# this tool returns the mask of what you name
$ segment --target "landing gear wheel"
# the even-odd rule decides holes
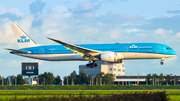
[[[86,64],[86,67],[90,67],[92,65],[90,64]]]
[[[94,63],[94,67],[97,67],[98,66],[97,63]]]
[[[93,68],[93,65],[91,65],[90,68]]]
[[[93,61],[92,64],[90,60],[88,64],[86,64],[86,67],[90,67],[91,68],[99,66],[94,62],[96,61]]]
[[[162,65],[165,63],[161,62],[159,63]]]

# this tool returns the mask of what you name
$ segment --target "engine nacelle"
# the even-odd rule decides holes
[[[119,58],[120,59],[123,59],[124,57],[122,54],[113,52],[104,52],[106,53],[101,53],[100,57],[101,59],[101,61],[108,62],[117,62]]]

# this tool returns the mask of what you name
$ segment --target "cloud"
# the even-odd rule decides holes
[[[176,32],[175,38],[180,38],[180,32],[178,32],[177,34]]]
[[[70,11],[73,12],[76,16],[81,17],[89,17],[87,18],[91,17],[94,17],[95,15],[96,10],[100,8],[98,7],[101,5],[94,5],[88,2],[84,2],[86,3],[79,3],[78,8]]]
[[[139,29],[127,29],[126,32],[130,33],[135,32],[139,31],[137,30]]]
[[[60,15],[57,17],[71,17],[72,13],[69,12],[66,8],[66,7],[59,5],[56,6],[51,8],[51,14],[56,13],[54,14]]]
[[[130,0],[90,0],[90,2],[99,2],[97,1],[101,2],[99,1],[106,2],[126,2]]]
[[[9,24],[11,23],[15,23],[21,26],[22,24],[26,29],[28,25],[29,27],[29,22],[31,22],[32,24],[33,16],[29,15],[25,15],[22,13],[16,8],[7,8],[1,5],[0,6],[0,27],[1,25],[0,30],[0,44],[11,44],[15,42],[16,42],[13,34]]]
[[[106,15],[98,16],[97,17],[95,13],[98,8],[90,3],[80,3],[78,7],[78,9],[71,10],[69,11],[66,7],[59,5],[50,8],[48,14],[44,14],[42,17],[42,21],[43,23],[41,27],[42,33],[44,33],[50,37],[53,37],[64,41],[76,43],[98,43],[107,42],[105,43],[112,42],[119,42],[120,39],[125,39],[120,41],[126,42],[127,37],[123,34],[127,34],[126,27],[138,25],[144,23],[144,18],[140,16],[127,14],[117,14],[107,13]],[[140,30],[133,27],[129,29],[132,31],[130,32],[137,32]],[[86,14],[90,14],[93,16],[86,16]],[[128,41],[131,39],[130,37]]]
[[[167,13],[174,14],[179,14],[180,12],[180,10],[167,10]]]
[[[154,31],[155,36],[158,38],[163,38],[164,39],[168,37],[169,39],[168,35],[169,37],[171,33],[172,35],[172,30],[165,30],[162,28],[158,28],[158,29]]]
[[[67,29],[68,31],[68,27],[70,30],[70,26],[71,26],[73,22],[70,23],[69,20],[72,15],[73,14],[69,12],[64,6],[58,5],[54,7],[51,7],[51,9],[49,9],[49,14],[43,16],[42,19],[43,23],[41,27],[41,28],[43,32],[43,33],[48,34],[57,33],[61,34],[61,33],[63,29]]]
[[[0,29],[0,44],[11,44],[16,42],[16,41],[11,28],[9,24],[12,23],[18,24],[25,32],[28,32],[30,27],[31,27],[32,22],[34,19],[34,17],[30,15],[27,15],[22,18],[22,19],[15,21],[14,22],[6,18],[7,19],[1,19],[0,22],[2,24],[0,24],[2,27]]]
[[[173,31],[178,32],[179,32],[179,28],[180,24],[179,21],[180,15],[176,15],[172,17],[159,17],[148,20],[147,20],[141,25],[136,26],[136,28],[138,28],[146,30],[153,30],[158,28],[162,28],[168,30],[174,29],[173,30]]]
[[[166,63],[171,65],[176,63],[176,62],[178,58],[179,57],[175,56],[170,58],[165,59],[165,61]]]
[[[14,15],[14,14],[18,17],[23,17],[24,15],[24,14],[20,12],[17,8],[7,8],[3,6],[0,4],[0,15],[5,14],[5,15],[10,14]]]
[[[119,39],[123,31],[122,32],[122,28],[121,30],[117,28],[115,29],[111,31],[110,31],[109,35],[110,33],[110,38],[115,39]]]
[[[179,42],[180,40],[177,40],[180,38],[180,34],[179,32],[175,33],[174,32],[173,30],[166,30],[162,28],[158,28],[158,29],[147,31],[138,31],[138,34],[137,32],[136,37],[141,39],[142,43],[143,41],[148,42],[156,42],[161,43],[168,44],[176,42]]]
[[[33,27],[37,27],[42,26],[43,22],[41,19],[37,19],[39,20],[34,20],[32,24]]]
[[[22,17],[17,17],[17,15],[13,13],[8,13],[10,12],[3,14],[0,15],[0,18],[4,18],[3,19],[7,18],[13,21],[20,19]]]
[[[133,29],[132,32],[134,32],[138,31],[138,29]]]
[[[41,1],[42,0],[36,0],[36,1],[31,4],[30,3],[30,7],[29,10],[31,11],[31,15],[32,14],[42,13],[42,11],[46,3]]]
[[[90,3],[80,3],[79,5],[79,9],[82,10],[87,10],[94,9],[94,6]]]

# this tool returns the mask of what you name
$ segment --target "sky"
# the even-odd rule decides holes
[[[1,0],[0,3],[0,75],[6,77],[9,75],[16,75],[21,73],[21,62],[39,62],[39,74],[46,72],[52,72],[56,77],[58,74],[61,78],[68,75],[73,71],[79,72],[78,66],[82,64],[86,64],[86,61],[68,61],[52,62],[26,58],[11,54],[3,48],[8,48],[19,49],[12,31],[9,24],[12,23],[18,24],[37,44],[44,45],[51,45],[58,44],[49,40],[45,37],[50,37],[74,44],[86,44],[109,43],[123,42],[140,43],[161,43],[172,47],[178,55],[172,58],[169,58],[164,61],[164,65],[160,65],[160,59],[134,60],[124,60],[125,65],[126,75],[137,75],[137,69],[139,74],[143,75],[156,73],[157,74],[163,73],[164,74],[169,74],[180,75],[180,57],[178,56],[180,53],[180,4],[179,0],[52,0],[25,0]]]

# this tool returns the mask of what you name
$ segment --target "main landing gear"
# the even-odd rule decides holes
[[[164,62],[165,58],[161,58],[161,60],[160,64],[163,65],[164,64],[163,60]]]
[[[86,64],[86,67],[90,67],[91,68],[99,66],[97,64],[97,62],[96,64],[94,60],[91,64],[91,62],[90,60],[88,64]]]

